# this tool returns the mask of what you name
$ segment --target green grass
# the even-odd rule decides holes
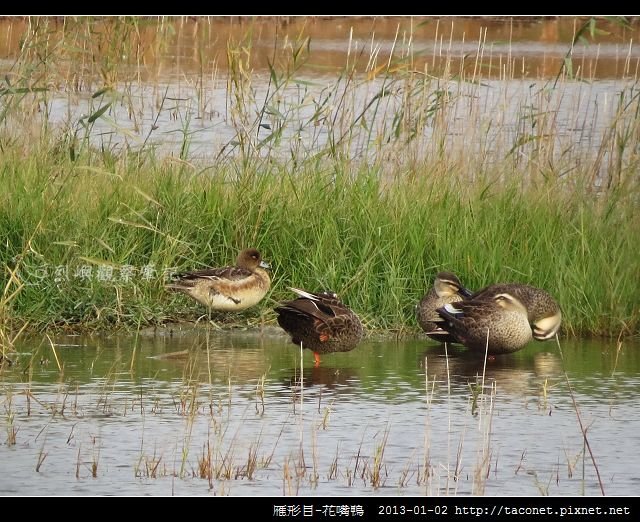
[[[23,327],[89,329],[150,325],[178,319],[195,319],[205,312],[197,303],[164,290],[167,272],[233,263],[239,249],[256,246],[273,266],[273,291],[256,308],[226,319],[233,324],[274,322],[273,302],[292,296],[287,286],[334,290],[361,315],[369,329],[417,331],[413,306],[431,285],[436,271],[453,270],[470,289],[494,282],[524,282],[545,288],[558,299],[563,311],[563,333],[573,335],[628,335],[640,332],[638,231],[640,227],[638,169],[639,98],[634,80],[611,102],[615,107],[605,133],[579,148],[553,117],[573,79],[564,69],[555,81],[513,105],[519,112],[520,127],[511,130],[484,116],[481,78],[462,69],[434,77],[415,72],[405,58],[391,59],[386,69],[369,60],[379,82],[358,75],[359,62],[347,63],[330,86],[313,99],[297,75],[310,56],[308,41],[302,38],[290,45],[290,55],[272,61],[267,93],[257,97],[252,72],[250,35],[240,44],[229,43],[228,119],[236,133],[215,158],[193,159],[189,153],[193,124],[185,115],[183,142],[177,158],[168,159],[145,140],[141,147],[114,147],[94,125],[107,117],[115,136],[126,134],[112,109],[133,103],[131,67],[142,66],[120,48],[101,55],[103,88],[98,89],[95,70],[83,72],[82,83],[93,96],[88,114],[61,126],[52,126],[37,108],[51,100],[52,93],[36,88],[54,78],[69,90],[80,81],[52,65],[93,52],[71,42],[86,39],[92,20],[74,19],[61,39],[52,44],[37,31],[44,21],[31,28],[12,74],[12,85],[31,86],[0,90],[0,246],[0,320],[3,342],[9,330]],[[125,47],[135,40],[137,21],[116,19],[112,28],[95,36],[116,33]],[[460,103],[470,104],[464,135],[455,142],[454,121],[460,118]],[[587,120],[578,104],[568,120]],[[198,103],[206,103],[206,91],[201,78]],[[270,123],[271,134],[258,134],[261,123]],[[130,57],[119,70],[118,52]],[[514,94],[506,77],[504,97]],[[158,38],[170,38],[164,22]],[[311,135],[312,147],[301,138]]]
[[[67,325],[92,328],[116,325],[153,324],[179,318],[195,318],[205,312],[196,303],[163,290],[165,271],[231,263],[241,247],[256,246],[273,265],[273,292],[248,317],[274,318],[269,308],[273,301],[291,296],[287,286],[334,289],[361,314],[370,328],[415,328],[413,307],[430,285],[437,270],[454,270],[468,287],[476,288],[493,281],[522,281],[544,287],[558,299],[564,312],[564,331],[576,334],[624,334],[638,332],[637,284],[638,270],[637,246],[632,240],[640,224],[632,197],[615,193],[602,198],[583,193],[564,194],[547,187],[525,189],[507,185],[488,191],[482,182],[466,187],[426,176],[383,185],[376,169],[364,167],[348,174],[332,168],[306,168],[293,172],[278,164],[261,164],[238,175],[232,164],[211,167],[205,176],[151,163],[122,162],[110,171],[105,164],[88,169],[46,156],[0,158],[0,183],[6,187],[0,206],[0,239],[3,245],[0,264],[17,269],[23,288],[5,307],[4,317],[39,328]],[[52,181],[50,172],[63,171],[62,178]],[[123,273],[122,266],[132,266],[129,281]]]

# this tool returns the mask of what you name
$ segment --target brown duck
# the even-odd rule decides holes
[[[509,353],[517,351],[525,347],[533,338],[529,322],[527,309],[521,301],[512,294],[505,292],[493,294],[490,298],[478,299],[473,298],[448,304],[436,310],[441,319],[436,322],[440,328],[454,339],[471,350],[492,355]]]
[[[562,316],[560,308],[557,302],[549,293],[542,289],[529,285],[517,283],[503,283],[490,285],[474,293],[470,298],[476,300],[489,300],[502,293],[507,293],[518,299],[526,308],[529,322],[533,333],[533,338],[540,341],[548,340],[554,337],[560,328]]]
[[[441,318],[436,310],[450,303],[460,301],[471,296],[471,292],[464,287],[457,276],[450,272],[443,271],[438,273],[435,278],[433,286],[424,296],[416,306],[416,317],[419,325],[427,334],[431,338],[440,342],[456,342],[451,337],[442,332],[435,335],[431,333],[439,327],[436,322]]]
[[[274,308],[278,315],[277,320],[279,324],[291,337],[293,343],[313,351],[316,366],[320,365],[320,354],[351,351],[361,341],[364,335],[364,330],[361,322],[357,315],[339,300],[335,293],[328,291],[313,293],[295,288],[289,288],[300,297],[293,300],[283,302]]]
[[[237,311],[246,309],[258,303],[266,294],[270,287],[270,277],[265,269],[271,267],[261,259],[260,252],[252,247],[241,251],[237,258],[235,266],[205,269],[177,274],[175,280],[165,288],[184,293],[211,310],[222,311]]]

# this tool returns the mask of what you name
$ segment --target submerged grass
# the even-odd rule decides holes
[[[141,21],[116,18],[108,31],[101,21],[96,39],[117,33],[122,48],[102,50],[98,64],[70,76],[68,68],[51,66],[97,55],[87,44],[93,20],[68,20],[55,42],[46,39],[46,19],[29,26],[8,85],[1,91],[0,220],[0,328],[3,351],[12,344],[11,330],[61,328],[88,329],[143,326],[200,317],[206,312],[183,297],[165,292],[163,285],[173,271],[232,263],[241,247],[256,246],[273,266],[273,292],[259,305],[246,313],[226,318],[232,324],[255,325],[273,321],[272,302],[289,297],[288,286],[334,290],[361,315],[370,329],[415,330],[414,307],[440,269],[454,270],[471,289],[496,281],[527,282],[547,289],[561,302],[565,335],[631,335],[639,333],[638,285],[640,269],[634,238],[640,230],[637,139],[640,132],[638,90],[631,65],[627,70],[629,85],[618,92],[602,134],[587,134],[588,146],[576,147],[559,116],[564,110],[567,121],[577,125],[590,119],[578,100],[567,108],[563,101],[577,75],[564,63],[558,77],[514,102],[509,75],[493,87],[495,99],[504,99],[503,113],[487,117],[494,107],[483,93],[488,88],[477,72],[497,59],[480,40],[473,73],[462,63],[453,71],[454,58],[434,76],[412,68],[412,41],[397,40],[386,64],[372,49],[364,77],[349,48],[345,67],[317,94],[299,72],[311,55],[309,41],[299,34],[269,61],[269,81],[258,88],[252,66],[251,32],[240,42],[227,45],[229,66],[225,105],[232,136],[219,150],[215,160],[191,157],[192,113],[155,84],[154,126],[163,110],[180,123],[182,141],[176,156],[160,154],[147,135],[140,146],[132,146],[115,107],[125,107],[127,124],[140,124],[133,93],[144,69],[132,50]],[[61,82],[61,93],[90,92],[89,115],[70,116],[65,125],[52,125],[47,116],[54,96],[45,80]],[[199,115],[208,103],[204,72],[195,88]],[[164,19],[158,23],[158,40],[171,37]],[[515,129],[503,115],[515,111]],[[129,57],[119,70],[117,56]],[[462,135],[457,120],[466,119]],[[585,88],[584,98],[597,95]]]
[[[520,415],[532,422],[544,422],[548,414],[515,404],[515,396],[525,399],[535,387],[526,386],[527,393],[513,395],[500,375],[468,377],[476,386],[470,393],[460,376],[452,383],[446,373],[434,374],[425,367],[425,389],[409,401],[380,401],[377,394],[354,406],[352,392],[305,380],[309,367],[300,376],[300,394],[288,398],[279,369],[265,376],[255,371],[242,377],[242,369],[230,359],[213,371],[201,363],[205,354],[221,356],[226,349],[204,335],[191,340],[191,348],[178,359],[166,360],[160,366],[141,364],[130,374],[128,358],[115,356],[116,349],[96,349],[94,359],[81,370],[86,354],[67,355],[69,374],[62,374],[53,363],[41,376],[25,374],[3,381],[0,422],[8,446],[15,446],[23,455],[14,455],[18,467],[28,454],[35,471],[50,473],[54,493],[59,469],[64,477],[73,469],[80,488],[85,486],[83,478],[100,477],[122,488],[148,488],[153,478],[156,494],[177,485],[183,491],[223,494],[279,491],[286,495],[346,492],[361,494],[480,495],[515,487],[514,492],[538,488],[541,494],[573,491],[586,485],[594,492],[596,470],[575,453],[588,441],[575,401],[565,402],[575,408],[580,428],[567,440],[564,429],[554,433],[559,445],[541,448],[535,439],[528,451],[507,450],[508,458],[498,458],[506,445],[523,443],[494,425],[507,415]],[[327,425],[317,407],[321,393],[330,396],[336,417]],[[552,391],[551,403],[557,403],[566,394],[563,382],[570,387],[568,377],[561,370],[553,377],[563,388]],[[254,385],[263,382],[265,415],[254,412]],[[139,350],[141,360],[164,350],[150,344]],[[411,431],[397,421],[399,415],[416,420]],[[556,415],[572,419],[571,409],[558,406]],[[381,389],[388,383],[387,372],[375,374]],[[566,456],[566,468],[555,461],[549,453]],[[609,455],[601,447],[595,458]],[[157,373],[165,374],[158,379],[148,377]],[[69,488],[68,479],[58,487]],[[410,368],[411,378],[419,379]]]

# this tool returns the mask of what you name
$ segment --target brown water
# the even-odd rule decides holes
[[[631,342],[561,341],[562,356],[555,342],[533,343],[521,352],[485,363],[458,348],[445,356],[443,348],[423,338],[401,341],[369,338],[350,353],[326,355],[316,369],[310,352],[305,352],[301,369],[299,350],[278,330],[270,328],[259,332],[223,333],[161,330],[153,336],[65,337],[32,339],[19,345],[14,364],[0,371],[0,461],[9,473],[0,474],[0,494],[145,495],[489,495],[601,495],[594,460],[606,495],[636,495],[638,490],[640,458],[634,449],[640,427],[636,412],[636,399],[640,378],[640,346]],[[583,443],[580,421],[586,431],[593,459]]]
[[[589,17],[404,17],[398,16],[376,17],[304,17],[219,17],[162,17],[138,18],[136,23],[129,22],[114,24],[114,18],[94,18],[88,31],[89,19],[85,17],[53,18],[0,18],[0,57],[14,58],[25,41],[24,31],[45,33],[51,46],[63,42],[69,46],[68,35],[79,27],[83,29],[73,41],[75,47],[93,55],[93,59],[73,64],[61,63],[76,73],[90,70],[123,42],[132,44],[127,53],[117,57],[121,65],[130,65],[147,79],[185,74],[210,74],[212,70],[228,71],[228,43],[250,46],[251,66],[254,72],[268,72],[268,66],[286,58],[290,50],[308,38],[311,58],[305,65],[305,74],[333,74],[342,69],[348,57],[360,72],[373,71],[392,57],[411,56],[410,65],[415,70],[437,75],[445,69],[463,70],[488,78],[547,78],[556,76],[569,50],[584,77],[591,79],[619,78],[637,72],[640,55],[640,19],[631,16],[628,27],[599,18],[596,23],[594,39],[589,30],[571,47],[576,34]],[[478,49],[483,50],[479,60],[474,59]]]

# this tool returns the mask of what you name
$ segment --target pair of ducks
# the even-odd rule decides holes
[[[523,284],[503,284],[491,285],[475,293],[465,289],[456,275],[449,272],[440,272],[435,279],[433,287],[416,306],[418,323],[431,338],[441,342],[451,342],[463,344],[471,350],[497,354],[514,352],[524,347],[531,339],[544,340],[552,338],[559,329],[561,318],[560,308],[554,299],[544,290]],[[340,301],[336,294],[329,291],[313,293],[291,287],[298,298],[280,303],[275,309],[278,323],[291,337],[292,343],[313,350],[316,366],[320,364],[320,354],[351,351],[364,337],[364,329],[358,316]],[[234,267],[213,268],[180,274],[167,288],[185,293],[211,310],[228,311],[239,311],[257,304],[267,293],[271,283],[267,270],[270,266],[263,261],[257,249],[247,249],[240,252]]]
[[[316,366],[320,365],[320,354],[349,351],[353,349],[364,336],[364,329],[357,315],[340,301],[335,293],[328,291],[313,293],[294,288],[290,289],[300,297],[293,300],[283,302],[275,308],[279,325],[290,335],[293,343],[313,350]],[[177,274],[175,280],[166,288],[184,293],[210,309],[220,311],[238,311],[246,309],[258,303],[266,294],[270,287],[270,278],[266,269],[271,268],[262,258],[258,250],[252,248],[241,251],[234,266],[207,269]]]
[[[416,306],[417,321],[429,337],[440,342],[460,343],[473,351],[495,355],[515,352],[523,348],[533,339],[541,341],[553,338],[558,331],[561,323],[561,311],[559,305],[551,295],[542,289],[525,284],[511,283],[490,285],[474,293],[464,287],[456,275],[450,272],[441,272],[436,275],[433,287]]]

